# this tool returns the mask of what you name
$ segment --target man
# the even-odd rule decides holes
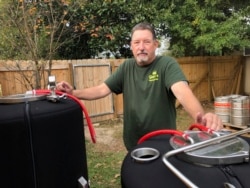
[[[57,89],[73,95],[79,99],[88,100],[98,99],[106,96],[113,92],[117,94],[123,93],[124,107],[124,127],[123,138],[127,150],[131,149],[143,135],[152,131],[160,129],[176,129],[176,115],[175,102],[177,98],[179,101],[195,122],[202,124],[214,130],[218,130],[223,127],[222,123],[216,114],[210,113],[205,113],[200,103],[194,95],[188,84],[186,79],[177,62],[173,59],[169,57],[156,57],[155,52],[158,46],[158,43],[154,29],[149,23],[139,23],[132,29],[131,36],[131,48],[134,58],[126,60],[104,83],[94,87],[78,90],[73,90],[72,86],[65,82],[57,83]]]

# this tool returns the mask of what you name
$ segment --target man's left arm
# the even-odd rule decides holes
[[[209,128],[213,130],[219,130],[223,128],[223,125],[221,120],[216,114],[209,112],[210,113],[205,113],[205,112],[199,101],[193,93],[187,82],[183,81],[179,81],[181,82],[174,83],[171,87],[171,89],[173,93],[177,99],[181,104],[187,112],[194,120],[197,123],[205,125]]]

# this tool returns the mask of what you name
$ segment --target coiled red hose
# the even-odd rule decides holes
[[[68,94],[67,93],[67,97],[71,98],[72,99],[79,104],[85,116],[89,130],[91,137],[92,142],[95,143],[96,143],[96,136],[94,128],[91,120],[88,114],[87,110],[81,101],[77,98],[72,95]],[[32,94],[49,94],[52,92],[49,90],[32,90]],[[61,95],[66,94],[60,91],[56,91],[54,92],[58,95]]]

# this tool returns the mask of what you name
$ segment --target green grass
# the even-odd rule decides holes
[[[89,177],[90,181],[90,187],[93,188],[117,188],[121,187],[120,184],[120,171],[122,163],[123,160],[126,154],[125,152],[118,152],[100,151],[96,151],[96,150],[92,143],[86,143],[87,150],[88,172]]]

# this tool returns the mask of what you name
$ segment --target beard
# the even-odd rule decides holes
[[[147,65],[150,63],[149,60],[148,54],[144,53],[142,54],[140,54],[136,56],[136,60],[138,65],[142,66]]]

